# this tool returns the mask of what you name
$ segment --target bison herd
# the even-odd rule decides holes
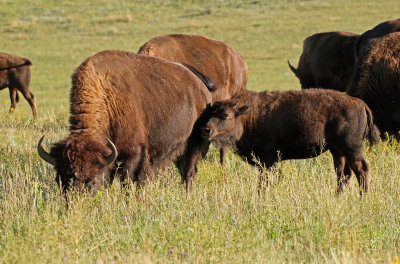
[[[111,183],[116,175],[124,182],[132,181],[142,187],[150,175],[174,162],[189,192],[197,173],[197,164],[206,154],[212,141],[220,151],[221,165],[224,161],[226,149],[230,147],[251,164],[271,168],[279,160],[312,158],[328,150],[332,153],[338,184],[337,193],[342,192],[354,171],[362,193],[367,192],[370,173],[370,168],[362,153],[364,139],[368,140],[371,146],[379,141],[381,131],[397,137],[400,129],[400,35],[400,19],[384,22],[360,35],[341,31],[314,34],[304,40],[303,50],[297,69],[288,62],[290,68],[300,80],[302,91],[272,91],[254,92],[246,90],[248,70],[246,62],[237,51],[225,43],[201,36],[177,34],[156,37],[141,46],[138,53],[111,50],[99,52],[85,60],[73,73],[70,99],[70,135],[54,145],[48,153],[42,146],[44,135],[38,142],[39,157],[54,166],[57,172],[57,182],[64,191],[71,189],[95,191]],[[9,87],[11,103],[10,111],[14,110],[19,99],[17,91],[21,92],[31,106],[34,117],[36,117],[35,99],[29,88],[31,62],[27,59],[4,53],[0,53],[0,88]]]

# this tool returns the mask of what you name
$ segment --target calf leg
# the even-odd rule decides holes
[[[361,188],[360,193],[362,196],[363,192],[367,193],[369,185],[370,172],[370,168],[368,163],[365,159],[362,154],[352,157],[348,157],[346,158],[351,168],[355,174],[357,178],[360,188]]]
[[[30,105],[32,110],[33,115],[35,119],[37,118],[36,105],[35,98],[33,94],[28,90],[21,90],[21,92]]]
[[[228,147],[223,146],[219,148],[220,152],[220,163],[223,167],[224,165],[226,156],[227,148]]]
[[[17,89],[15,87],[11,86],[9,88],[10,98],[11,104],[9,112],[10,112],[10,113],[14,111],[16,107],[18,101],[17,98],[19,98],[17,93]]]
[[[345,156],[344,156],[340,153],[336,151],[331,151],[334,162],[334,166],[337,176],[337,184],[338,182],[337,194],[339,194],[343,192],[345,187],[347,186],[351,177],[351,171],[349,163],[346,160]]]

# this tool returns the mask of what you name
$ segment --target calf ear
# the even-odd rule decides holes
[[[246,114],[251,107],[251,106],[246,105],[241,107],[236,111],[235,116],[237,117],[241,115]]]

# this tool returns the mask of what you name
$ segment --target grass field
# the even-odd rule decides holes
[[[324,154],[315,159],[281,162],[271,176],[273,186],[261,194],[257,192],[258,171],[230,152],[225,167],[221,168],[218,163],[218,154],[213,148],[199,167],[199,173],[192,192],[187,196],[174,165],[160,173],[141,192],[122,188],[119,182],[95,195],[77,195],[72,197],[68,210],[58,191],[53,168],[40,159],[36,151],[37,141],[44,133],[52,143],[68,135],[70,76],[75,68],[86,58],[104,49],[118,49],[136,52],[142,44],[154,36],[171,33],[199,34],[227,42],[241,53],[249,65],[249,78],[248,89],[257,91],[299,89],[299,83],[287,66],[287,58],[296,66],[301,53],[303,38],[317,32],[342,30],[361,33],[383,21],[398,18],[400,11],[399,1],[389,0],[384,2],[376,0],[356,1],[309,1],[271,0],[267,1],[209,0],[174,1],[150,0],[122,1],[110,0],[64,1],[50,0],[0,0],[0,29],[2,33],[0,51],[20,55],[31,59],[33,63],[31,89],[37,99],[38,120],[33,121],[29,104],[22,98],[14,114],[8,114],[10,103],[8,89],[0,91],[0,263],[296,263],[400,263],[400,144],[394,141],[381,143],[365,155],[371,166],[372,174],[369,194],[360,198],[355,176],[342,197],[335,196],[336,179],[330,154]]]

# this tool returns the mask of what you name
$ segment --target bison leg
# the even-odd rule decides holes
[[[370,172],[370,168],[369,165],[362,155],[360,153],[360,155],[353,157],[347,158],[347,162],[348,161],[351,168],[355,174],[357,178],[360,188],[361,188],[360,192],[361,196],[363,192],[367,193],[369,185]]]
[[[36,105],[35,98],[33,94],[28,90],[21,90],[21,92],[30,105],[30,106],[32,110],[33,115],[35,119],[37,118]]]
[[[197,140],[200,141],[196,144],[189,140],[188,147],[183,155],[175,162],[181,174],[182,178],[182,182],[186,184],[186,191],[189,193],[192,187],[193,181],[195,180],[197,173],[197,163],[204,158],[207,153],[209,148],[210,142],[206,140]]]
[[[11,104],[9,112],[12,113],[15,109],[18,101],[17,98],[18,98],[17,89],[15,87],[11,86],[9,88],[10,98]]]
[[[137,153],[130,158],[130,160],[124,162],[123,167],[118,169],[117,172],[121,171],[122,177],[122,181],[129,180],[133,182],[138,184],[138,186],[142,187],[144,186],[148,176],[153,174],[153,172],[151,168],[149,155],[146,147],[142,147]]]
[[[338,182],[337,194],[339,194],[343,192],[345,187],[347,186],[351,177],[351,169],[349,164],[346,160],[345,156],[341,155],[339,152],[331,150],[334,162],[334,166],[337,176],[337,184]]]
[[[224,166],[225,161],[226,157],[227,147],[223,146],[222,147],[221,146],[219,150],[220,152],[220,162],[221,166]]]

